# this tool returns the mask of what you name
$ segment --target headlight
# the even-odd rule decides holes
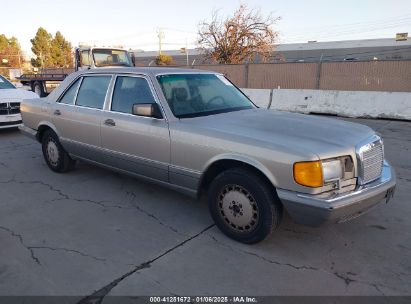
[[[340,159],[335,159],[319,161],[301,162],[295,163],[293,168],[294,178],[297,183],[304,186],[311,187],[321,187],[325,184],[329,182],[341,179],[344,177],[344,172],[342,158]]]
[[[343,170],[342,163],[340,159],[336,159],[338,160],[331,160],[327,161],[327,160],[322,162],[323,176],[324,183],[325,183],[343,178]]]

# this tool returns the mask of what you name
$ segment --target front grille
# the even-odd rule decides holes
[[[8,115],[19,114],[20,112],[20,103],[18,102],[2,102],[4,103],[0,103],[0,115]]]
[[[15,114],[19,114],[20,112],[20,108],[13,108],[9,110],[9,113],[10,115]]]
[[[382,172],[384,159],[384,149],[382,140],[378,136],[378,138],[365,145],[360,148],[358,154],[359,164],[359,178],[360,184],[365,184],[375,180],[380,177]]]

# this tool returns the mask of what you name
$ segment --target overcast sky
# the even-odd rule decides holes
[[[396,32],[411,32],[411,0],[285,0],[281,1],[267,0],[240,1],[236,0],[203,0],[199,1],[189,0],[148,1],[128,0],[72,0],[64,1],[52,0],[18,1],[0,0],[1,19],[0,33],[17,36],[24,51],[30,56],[31,41],[40,25],[53,34],[59,30],[75,46],[82,42],[101,46],[122,45],[128,48],[148,50],[158,50],[157,29],[162,28],[165,35],[163,49],[177,49],[185,46],[187,40],[189,47],[195,47],[197,25],[201,20],[210,19],[212,11],[218,9],[221,15],[231,14],[242,2],[252,8],[260,8],[263,14],[271,12],[283,18],[276,27],[280,33],[280,43],[295,42],[305,42],[309,40],[326,41],[357,39],[384,38],[394,37]]]

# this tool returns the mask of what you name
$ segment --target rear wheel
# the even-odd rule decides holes
[[[279,226],[282,216],[282,206],[275,193],[273,187],[258,175],[250,171],[238,168],[234,168],[223,172],[215,178],[210,186],[208,198],[209,208],[216,225],[228,236],[238,241],[250,244],[259,242],[266,238],[273,230]]]
[[[44,158],[49,168],[54,171],[59,173],[63,173],[68,171],[74,168],[75,162],[68,154],[64,149],[59,141],[58,136],[51,130],[47,130],[42,137],[42,150]]]

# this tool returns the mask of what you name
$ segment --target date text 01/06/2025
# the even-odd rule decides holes
[[[230,297],[222,296],[198,296],[194,297],[188,296],[167,296],[163,297],[157,296],[159,297],[150,297],[149,299],[150,303],[258,303],[258,301],[255,297],[241,296],[234,296]]]

